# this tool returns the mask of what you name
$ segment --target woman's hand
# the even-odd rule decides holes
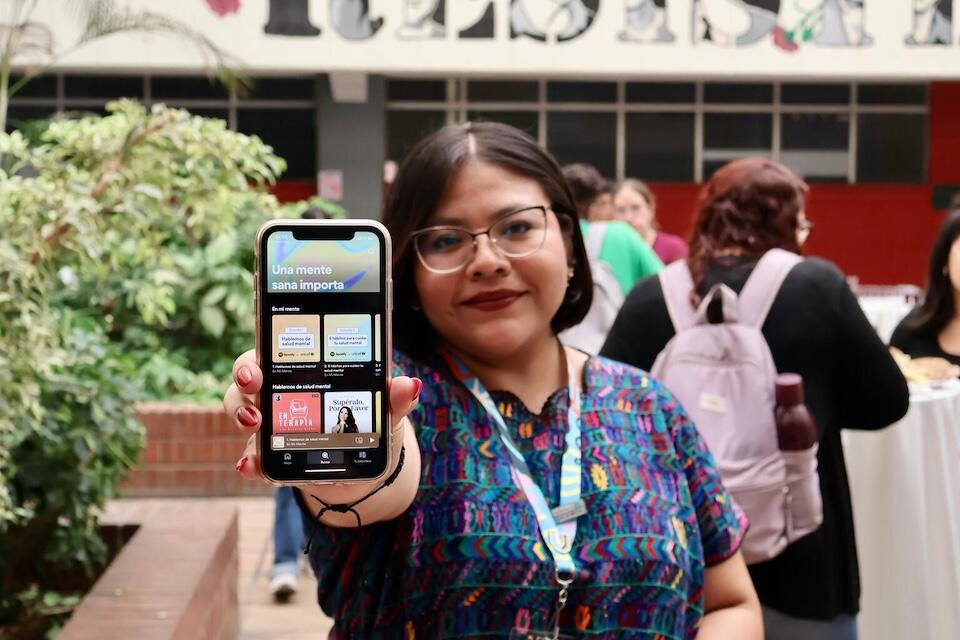
[[[404,468],[395,483],[372,498],[369,505],[364,502],[363,523],[395,517],[409,506],[415,494],[420,471],[420,457],[416,438],[407,416],[417,404],[422,384],[419,379],[402,376],[392,379],[389,388],[391,427],[389,442],[392,450],[390,473],[395,469],[402,444],[406,446]],[[223,405],[228,416],[240,430],[250,435],[242,456],[236,464],[236,471],[249,479],[262,479],[262,469],[256,446],[259,429],[262,423],[262,414],[257,405],[263,381],[262,371],[257,363],[255,351],[251,350],[236,358],[233,369],[233,382],[224,394]],[[381,480],[345,485],[314,485],[302,490],[329,504],[349,503],[370,493]],[[329,524],[355,527],[356,521],[352,514],[331,514],[323,520]],[[388,494],[391,499],[382,504],[383,509],[377,509],[382,494]]]

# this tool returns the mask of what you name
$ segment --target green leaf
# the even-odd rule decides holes
[[[201,308],[199,319],[205,330],[213,336],[218,338],[222,336],[226,325],[226,319],[222,311],[219,308],[206,306]]]
[[[229,291],[228,287],[225,285],[216,285],[209,290],[204,296],[201,304],[205,307],[217,305],[219,303],[225,298]]]

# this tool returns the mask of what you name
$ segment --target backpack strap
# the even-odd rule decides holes
[[[658,275],[667,309],[677,333],[696,325],[696,312],[690,301],[690,294],[693,290],[693,282],[689,267],[685,260],[677,260],[661,270]]]
[[[604,222],[595,222],[591,223],[587,222],[587,232],[585,240],[585,246],[587,255],[590,260],[599,260],[602,246],[604,240],[608,229],[608,224]]]
[[[759,261],[749,277],[739,296],[739,319],[741,323],[761,328],[785,279],[793,267],[802,261],[801,257],[793,253],[780,249],[771,249]]]

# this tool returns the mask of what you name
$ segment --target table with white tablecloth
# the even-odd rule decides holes
[[[880,337],[885,343],[889,343],[891,337],[898,324],[914,307],[915,301],[902,295],[888,295],[884,296],[859,296],[860,305],[866,316]]]
[[[918,387],[912,389],[910,410],[903,420],[878,432],[844,431],[843,440],[853,502],[862,587],[860,637],[866,640],[937,640],[960,639],[960,381],[953,380],[938,388]]]

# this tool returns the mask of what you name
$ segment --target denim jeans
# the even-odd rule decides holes
[[[830,620],[818,620],[792,617],[767,607],[763,607],[763,620],[766,640],[857,640],[858,634],[856,616],[841,614]]]
[[[275,509],[273,530],[274,534],[274,559],[270,574],[270,579],[280,574],[297,574],[298,568],[298,560],[303,551],[304,543],[304,529],[302,516],[294,494],[295,489],[288,487],[281,487],[274,490]]]

